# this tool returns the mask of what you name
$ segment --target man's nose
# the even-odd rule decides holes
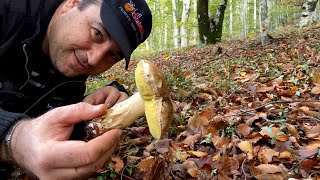
[[[102,62],[107,61],[108,55],[110,53],[108,53],[111,49],[112,48],[108,45],[104,44],[97,44],[93,46],[92,47],[88,53],[88,64],[92,66],[96,66],[100,64]]]

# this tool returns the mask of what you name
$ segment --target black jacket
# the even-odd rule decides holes
[[[50,20],[56,9],[63,0],[0,0],[0,138],[4,137],[5,133],[13,123],[25,116],[34,117],[42,114],[54,107],[80,102],[83,98],[85,91],[85,82],[88,77],[67,78],[54,69],[48,56],[43,53],[41,47],[41,43],[46,31]]]

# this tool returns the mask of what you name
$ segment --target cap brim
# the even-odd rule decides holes
[[[101,19],[104,25],[104,27],[107,32],[115,42],[116,42],[124,56],[126,63],[126,67],[124,68],[128,69],[129,62],[130,60],[131,54],[133,50],[126,32],[122,25],[121,20],[116,15],[113,11],[109,4],[104,1],[102,1],[101,9],[100,13]]]

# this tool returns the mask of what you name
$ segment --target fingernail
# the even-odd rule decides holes
[[[101,105],[95,105],[94,108],[95,110],[99,110],[99,111],[103,109],[107,109],[106,108],[104,104],[99,104]]]

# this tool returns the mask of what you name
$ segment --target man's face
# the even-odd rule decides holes
[[[122,59],[120,50],[118,46],[110,37],[103,27],[103,26],[100,16],[100,7],[93,4],[81,11],[78,9],[77,5],[78,1],[70,0],[66,1],[58,9],[52,19],[48,28],[48,49],[51,60],[56,69],[57,69],[66,76],[71,77],[82,75],[95,75],[103,72],[111,67],[121,59]]]

